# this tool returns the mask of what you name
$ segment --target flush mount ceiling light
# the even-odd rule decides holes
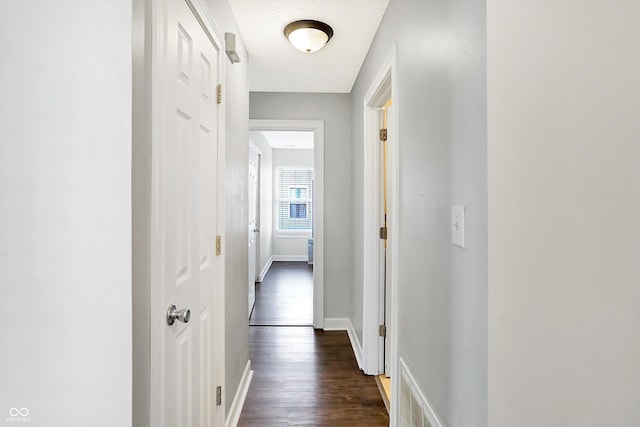
[[[313,20],[298,20],[287,25],[284,29],[284,35],[294,47],[303,52],[312,53],[321,49],[333,36],[333,29],[325,23]]]

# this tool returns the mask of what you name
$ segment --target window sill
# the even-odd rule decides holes
[[[312,237],[312,235],[310,231],[275,231],[274,233],[274,237],[276,238],[289,239],[307,239]]]

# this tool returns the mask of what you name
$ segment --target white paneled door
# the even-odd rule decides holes
[[[166,0],[166,19],[159,21],[164,33],[161,72],[163,84],[159,91],[162,95],[158,101],[162,107],[157,117],[163,122],[156,128],[161,131],[154,141],[154,147],[160,148],[154,158],[156,184],[153,216],[156,226],[152,231],[152,241],[158,257],[152,268],[162,286],[163,294],[154,310],[162,310],[161,356],[159,390],[152,390],[152,394],[157,393],[157,408],[162,414],[158,425],[170,427],[222,426],[224,408],[217,403],[217,387],[222,385],[221,347],[223,343],[220,316],[223,300],[223,262],[216,252],[216,235],[221,233],[218,226],[218,198],[223,196],[218,178],[219,119],[216,87],[219,80],[219,49],[213,39],[200,23],[185,0]],[[176,305],[173,314],[169,313],[171,305]]]
[[[248,243],[248,312],[250,317],[255,301],[255,285],[257,273],[257,262],[259,258],[259,206],[260,200],[259,185],[260,163],[260,154],[255,146],[250,145],[249,154],[249,180],[248,184],[249,192],[248,198],[249,204]]]

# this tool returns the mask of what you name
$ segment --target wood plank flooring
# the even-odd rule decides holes
[[[389,418],[374,377],[365,375],[359,370],[346,331],[317,331],[310,327],[266,327],[252,326],[250,330],[250,354],[254,375],[239,423],[240,427],[297,426],[388,426]]]
[[[312,326],[312,269],[304,262],[279,262],[273,264],[263,283],[256,287],[256,302],[250,325],[249,348],[254,374],[238,426],[246,427],[313,426],[360,426],[365,427],[388,426],[389,418],[377,386],[375,377],[365,375],[359,370],[346,331],[315,331]],[[306,326],[258,326],[254,325],[310,325]]]
[[[265,277],[262,283],[256,283],[256,301],[250,319],[250,325],[278,325],[299,326],[306,325],[311,326],[313,322],[313,267],[306,262],[274,262]]]

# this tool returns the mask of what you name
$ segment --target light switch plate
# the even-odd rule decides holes
[[[465,247],[464,232],[464,206],[452,206],[452,244],[463,248]]]

